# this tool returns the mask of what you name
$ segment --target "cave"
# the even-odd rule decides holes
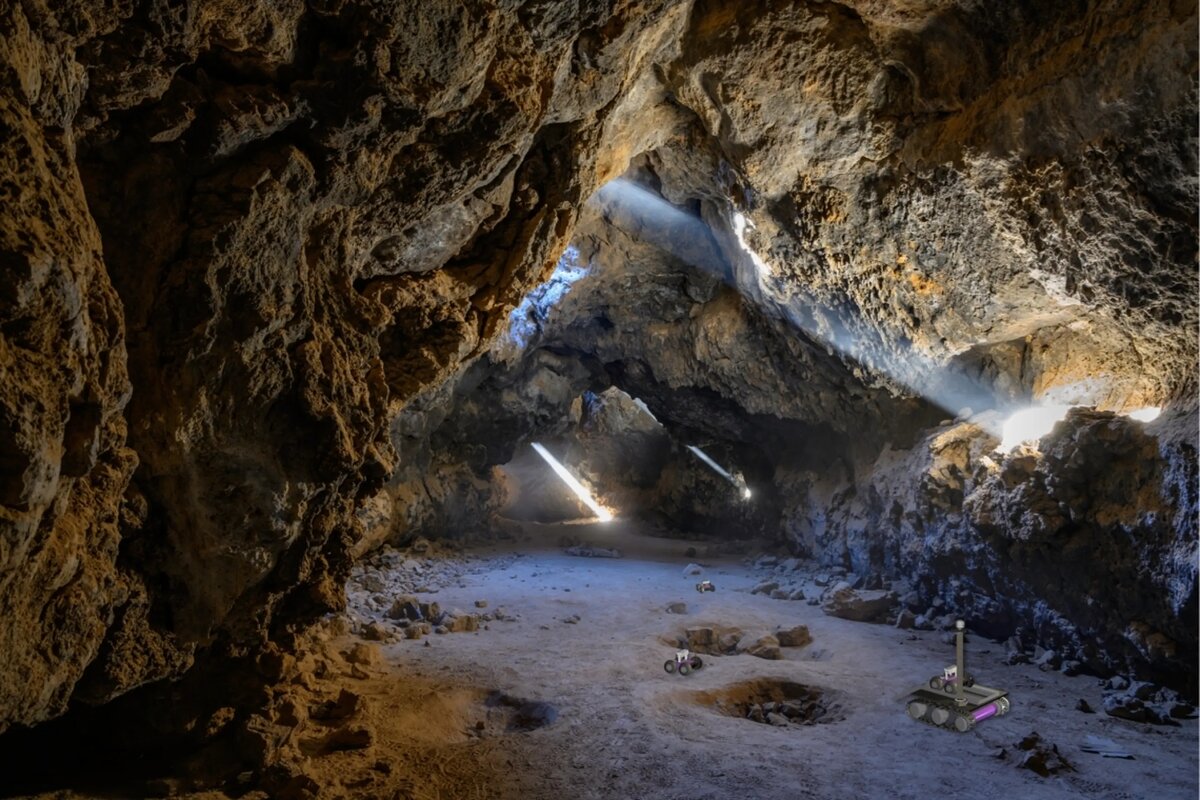
[[[1200,558],[1197,7],[1196,1],[757,0],[265,0],[164,3],[21,0],[0,10],[0,699],[0,798],[524,798],[1194,798],[1200,790]]]

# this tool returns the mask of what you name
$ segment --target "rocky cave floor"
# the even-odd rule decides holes
[[[905,693],[954,660],[951,634],[829,617],[819,605],[763,593],[763,580],[784,580],[808,589],[839,577],[804,573],[806,565],[757,554],[716,554],[703,542],[645,536],[630,523],[512,525],[501,540],[461,547],[421,542],[406,551],[385,549],[354,568],[347,613],[326,619],[305,638],[277,691],[275,727],[291,728],[278,757],[288,774],[271,789],[221,790],[189,791],[187,781],[160,779],[104,796],[307,797],[412,799],[446,798],[760,798],[1143,798],[1196,798],[1198,724],[1193,711],[1167,725],[1140,724],[1103,713],[1111,682],[1013,661],[1004,644],[970,636],[966,663],[980,683],[1009,690],[1013,711],[960,735],[912,721],[905,715]],[[663,671],[678,636],[690,636],[700,650],[728,646],[733,655],[703,655],[704,667],[684,677]],[[1089,736],[1107,740],[1130,759],[1085,752]],[[696,583],[711,579],[715,592],[697,593]],[[37,797],[90,797],[63,790]]]

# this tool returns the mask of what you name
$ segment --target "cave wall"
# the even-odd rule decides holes
[[[1106,412],[1075,409],[1033,448],[1023,447],[1007,455],[996,452],[997,439],[974,421],[949,421],[929,431],[912,449],[884,449],[874,463],[849,478],[801,470],[777,474],[792,502],[784,513],[783,529],[798,553],[861,576],[879,576],[903,582],[911,591],[901,600],[914,614],[933,620],[949,613],[969,619],[973,629],[1002,640],[1013,636],[1055,652],[1059,659],[1098,674],[1134,674],[1193,692],[1196,678],[1197,622],[1196,430],[1193,409],[1148,425]]]
[[[646,100],[640,80],[649,61],[667,59],[687,7],[666,3],[593,2],[554,4],[310,2],[231,4],[217,1],[180,4],[10,3],[0,4],[4,189],[1,338],[4,489],[0,648],[12,668],[0,683],[0,729],[60,715],[72,697],[94,703],[187,669],[198,653],[214,659],[244,651],[277,627],[339,606],[352,552],[362,533],[361,506],[397,467],[390,426],[406,404],[436,390],[489,345],[514,305],[551,268],[569,238],[578,207],[628,146],[613,121]]]

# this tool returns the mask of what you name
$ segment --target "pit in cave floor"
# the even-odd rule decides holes
[[[511,540],[463,548],[419,542],[415,550],[384,550],[358,568],[349,585],[351,632],[329,641],[328,648],[362,664],[329,658],[339,681],[383,708],[398,682],[415,680],[435,695],[475,699],[439,702],[432,717],[414,712],[402,736],[385,715],[371,751],[336,756],[364,771],[393,743],[427,737],[426,783],[412,797],[433,797],[450,785],[466,787],[471,775],[454,773],[453,764],[470,765],[481,782],[489,764],[514,764],[487,777],[488,790],[501,797],[685,797],[715,798],[870,797],[992,797],[998,789],[1027,798],[1133,798],[1151,781],[1160,797],[1191,798],[1197,779],[1188,763],[1198,734],[1195,717],[1177,720],[1178,727],[1149,726],[1076,709],[1081,701],[1098,710],[1111,690],[1098,678],[1042,670],[997,642],[969,633],[968,669],[982,681],[1007,688],[1013,711],[962,734],[915,723],[905,713],[903,695],[955,659],[949,631],[918,631],[833,617],[805,599],[775,599],[760,589],[766,584],[795,585],[807,596],[828,598],[840,577],[805,562],[761,554],[748,542],[746,555],[705,555],[711,543],[651,537],[621,520],[608,524],[528,524],[507,527]],[[545,726],[479,729],[479,697],[500,692],[556,711]],[[664,673],[662,662],[674,656],[680,635],[697,643],[704,667],[685,676]],[[772,704],[790,702],[812,714],[814,700],[828,719],[786,721]],[[1117,759],[1083,751],[1090,741],[1110,740],[1133,758]],[[392,777],[376,775],[369,785],[382,792]],[[758,645],[767,634],[794,646]],[[710,580],[716,591],[697,593],[699,580]],[[737,637],[723,656],[720,638]],[[599,551],[621,557],[568,555]]]

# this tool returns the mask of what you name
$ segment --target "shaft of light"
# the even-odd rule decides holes
[[[1161,407],[1147,407],[1132,411],[1125,415],[1132,419],[1143,422],[1151,422],[1157,419],[1161,413]]]
[[[727,480],[736,485],[736,481],[733,476],[719,465],[710,457],[699,448],[694,446],[688,445],[688,449],[720,475]]]
[[[1051,406],[1034,406],[1015,412],[1004,422],[1001,441],[995,451],[1006,453],[1010,452],[1022,443],[1035,443],[1050,432],[1058,422],[1066,416],[1071,407],[1066,405],[1055,405]]]
[[[745,213],[732,208],[728,226],[739,251],[735,255],[748,260],[757,276],[758,290],[749,292],[735,279],[732,285],[747,299],[758,304],[765,314],[782,318],[805,333],[811,340],[825,345],[829,352],[860,363],[867,371],[880,374],[910,393],[920,396],[956,415],[968,407],[976,412],[996,406],[995,394],[977,380],[953,368],[947,368],[912,346],[894,347],[849,301],[835,307],[795,288],[785,292],[780,286],[770,283],[772,265],[753,247],[746,234],[755,224]],[[682,260],[727,280],[724,261],[703,262],[697,258],[705,251],[692,244],[712,237],[706,222],[685,213],[658,194],[624,179],[616,179],[603,186],[594,196],[616,226],[668,252]],[[991,432],[1000,435],[998,424]],[[991,422],[979,423],[991,429]]]
[[[754,227],[753,223],[739,211],[734,211],[732,218],[732,225],[734,234],[743,251],[750,257],[760,278],[770,274],[770,268],[760,255],[750,246],[745,237],[745,229]]]
[[[613,514],[599,504],[582,484],[556,459],[539,443],[533,442],[532,446],[535,450],[551,467],[555,472],[573,491],[584,504],[588,506],[601,521],[607,522],[613,519]]]

